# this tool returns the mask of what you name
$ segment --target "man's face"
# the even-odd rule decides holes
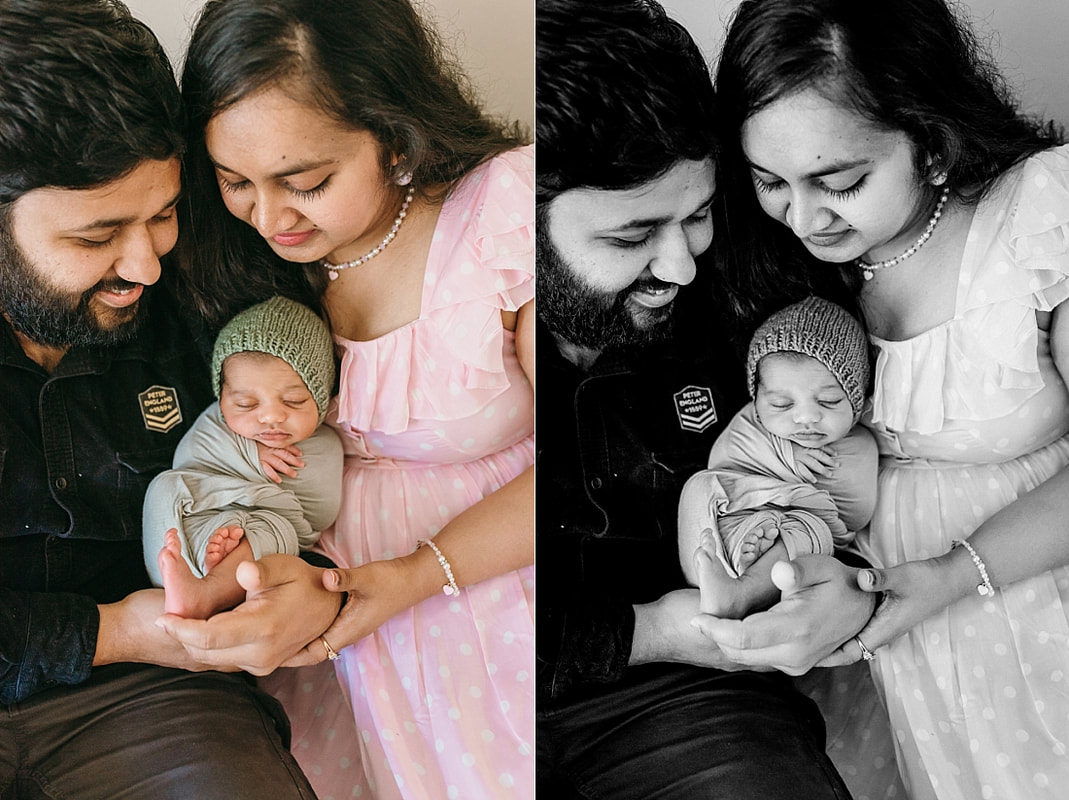
[[[122,178],[93,189],[38,188],[21,196],[9,208],[5,224],[0,225],[0,309],[23,338],[40,345],[57,349],[77,345],[104,345],[125,340],[136,330],[142,293],[160,276],[159,258],[173,247],[177,238],[176,205],[180,191],[180,168],[177,158],[164,161],[145,161]]]
[[[557,337],[576,346],[600,350],[611,345],[634,344],[655,340],[667,334],[674,300],[680,288],[692,282],[696,271],[694,258],[709,248],[713,232],[710,208],[714,191],[714,171],[712,161],[681,161],[663,175],[637,188],[621,190],[573,189],[560,194],[549,204],[544,223],[538,231],[538,313]]]

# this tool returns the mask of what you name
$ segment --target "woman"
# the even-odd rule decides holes
[[[428,797],[529,797],[533,790],[531,670],[532,666],[533,456],[533,178],[531,153],[516,129],[486,118],[445,63],[435,38],[408,3],[395,0],[215,0],[207,4],[192,36],[182,82],[190,120],[189,191],[185,268],[202,313],[216,326],[237,309],[279,292],[325,310],[341,360],[338,394],[328,419],[346,442],[342,511],[319,545],[341,568],[323,573],[327,589],[348,592],[348,601],[332,626],[289,664],[333,661],[355,717],[364,777],[350,756],[353,743],[320,676],[274,677],[295,723],[298,756],[321,796]],[[296,454],[274,453],[282,472],[301,468]]]
[[[1062,685],[1069,670],[1069,539],[1062,530],[1069,507],[1069,392],[1069,311],[1069,153],[1056,126],[1023,116],[963,22],[940,0],[891,0],[873,4],[845,0],[746,0],[732,23],[718,69],[727,204],[733,213],[726,270],[740,312],[754,318],[836,270],[854,292],[876,354],[873,396],[863,420],[877,437],[882,457],[875,517],[858,544],[878,568],[859,573],[860,587],[885,594],[864,629],[839,631],[840,648],[824,664],[869,660],[890,714],[900,768],[911,798],[1051,798],[1062,795],[1068,770],[1069,698]],[[840,694],[825,712],[844,713]]]

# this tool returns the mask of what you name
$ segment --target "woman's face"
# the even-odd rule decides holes
[[[824,261],[840,263],[863,257],[870,262],[896,257],[914,243],[927,224],[926,208],[927,198],[914,165],[914,145],[904,133],[877,128],[854,111],[837,104],[813,90],[805,90],[777,100],[747,119],[742,128],[742,145],[761,207],[768,215],[788,226],[814,256]]]
[[[371,133],[346,128],[316,108],[297,102],[279,89],[269,88],[244,98],[211,118],[204,134],[225,205],[233,215],[255,228],[279,257],[296,262],[310,262],[325,258],[336,263],[362,256],[381,241],[400,205],[387,187],[381,164],[381,146]]]

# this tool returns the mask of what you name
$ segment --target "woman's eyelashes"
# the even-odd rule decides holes
[[[309,189],[300,189],[287,183],[283,184],[287,191],[299,199],[304,200],[317,199],[326,189],[331,179],[330,175],[317,185]],[[249,180],[231,181],[222,175],[218,175],[218,180],[223,191],[230,193],[236,193],[248,188],[251,184]]]
[[[837,189],[821,183],[816,184],[820,190],[829,196],[838,200],[849,199],[857,195],[861,190],[865,182],[865,175],[852,184],[842,189]],[[757,174],[752,172],[751,177],[755,187],[760,193],[769,194],[786,187],[786,182],[781,179],[775,178],[764,179]]]

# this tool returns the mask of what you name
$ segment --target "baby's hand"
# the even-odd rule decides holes
[[[811,483],[815,482],[817,476],[830,477],[832,472],[838,465],[837,460],[834,455],[823,448],[810,448],[799,445],[792,440],[791,444],[795,461],[796,472],[806,481]]]
[[[305,463],[302,458],[302,451],[295,445],[290,445],[284,448],[271,448],[257,441],[257,447],[260,463],[266,476],[274,482],[278,483],[282,482],[282,475],[297,477],[297,469],[304,467]]]

